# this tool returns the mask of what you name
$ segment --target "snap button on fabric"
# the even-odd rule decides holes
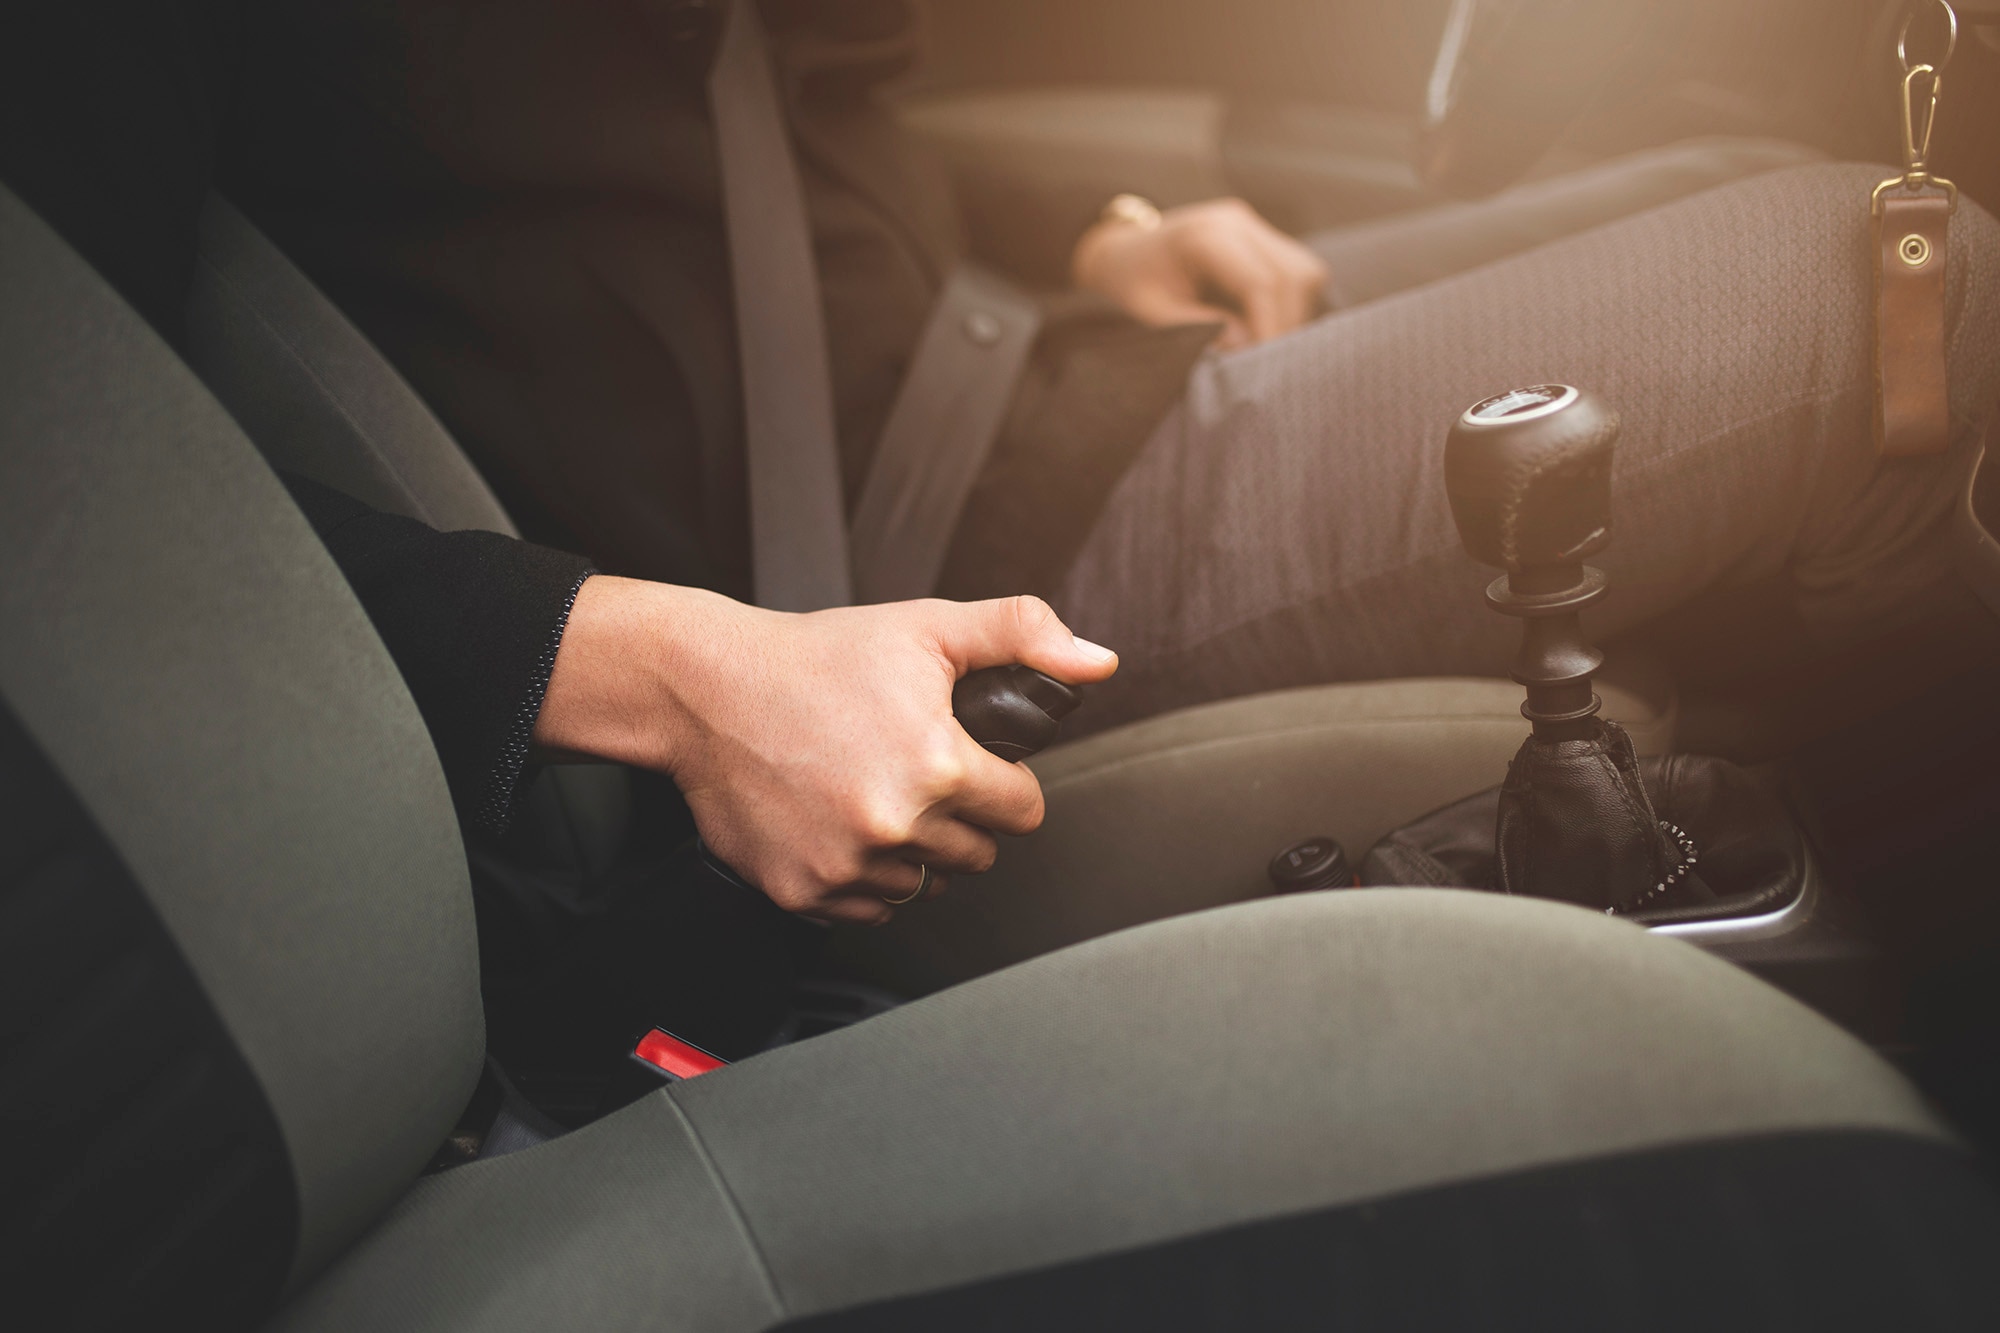
[[[966,336],[977,345],[990,346],[999,340],[1003,332],[1003,327],[999,319],[989,311],[975,310],[967,315],[963,322],[963,330]]]

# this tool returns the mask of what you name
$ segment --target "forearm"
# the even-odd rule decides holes
[[[700,726],[687,694],[713,674],[715,661],[726,658],[742,636],[733,622],[754,611],[717,594],[679,586],[600,575],[585,582],[575,599],[533,732],[536,751],[546,757],[610,760],[672,774],[685,754],[689,736]]]

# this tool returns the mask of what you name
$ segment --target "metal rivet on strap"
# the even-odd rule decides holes
[[[1932,248],[1928,239],[1920,234],[1912,233],[1902,238],[1897,247],[1898,258],[1908,266],[1914,268],[1922,267],[1931,256]]]
[[[984,310],[976,310],[967,314],[963,322],[963,331],[973,343],[983,346],[990,346],[999,340],[1003,332],[1001,321],[993,314]]]

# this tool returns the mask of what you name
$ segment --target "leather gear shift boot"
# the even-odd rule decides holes
[[[1636,769],[1654,814],[1682,830],[1699,857],[1697,869],[1683,875],[1663,893],[1628,911],[1632,919],[1648,924],[1750,916],[1775,910],[1798,898],[1807,880],[1809,859],[1803,835],[1777,799],[1756,778],[1730,762],[1707,756],[1673,755],[1639,759]],[[1359,867],[1359,882],[1377,886],[1502,888],[1495,832],[1501,824],[1504,788],[1493,788],[1450,805],[1388,834],[1371,849]],[[1577,902],[1599,876],[1591,863],[1573,857],[1551,861],[1543,849],[1562,840],[1552,830],[1531,846],[1526,892]],[[1519,758],[1510,787],[1542,770],[1521,771]],[[1564,742],[1585,751],[1590,742]]]
[[[1592,718],[1577,739],[1552,740],[1530,735],[1513,759],[1500,793],[1496,825],[1497,852],[1492,887],[1503,892],[1561,899],[1599,910],[1630,911],[1661,896],[1687,869],[1679,844],[1663,829],[1641,779],[1637,757],[1629,735],[1615,723]]]

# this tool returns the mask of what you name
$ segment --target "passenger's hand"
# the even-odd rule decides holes
[[[1072,275],[1078,286],[1110,296],[1139,321],[1158,326],[1218,321],[1224,326],[1217,345],[1228,350],[1260,342],[1299,327],[1319,313],[1329,273],[1325,263],[1310,249],[1273,227],[1242,199],[1227,198],[1163,210],[1157,227],[1126,218],[1108,218],[1093,226],[1079,241],[1072,255]],[[1216,303],[1213,297],[1228,302],[1234,309]]]
[[[683,792],[709,848],[782,907],[821,919],[880,923],[893,914],[884,897],[904,897],[917,887],[923,864],[938,876],[987,870],[996,856],[995,832],[1026,834],[1043,819],[1042,794],[1032,772],[982,750],[951,716],[951,689],[958,676],[982,667],[1020,662],[1076,685],[1102,680],[1117,669],[1113,653],[1073,637],[1047,605],[1031,597],[967,604],[930,600],[793,615],[757,609],[708,592],[597,575],[582,585],[558,654],[534,738],[543,747],[631,763],[669,773]]]

